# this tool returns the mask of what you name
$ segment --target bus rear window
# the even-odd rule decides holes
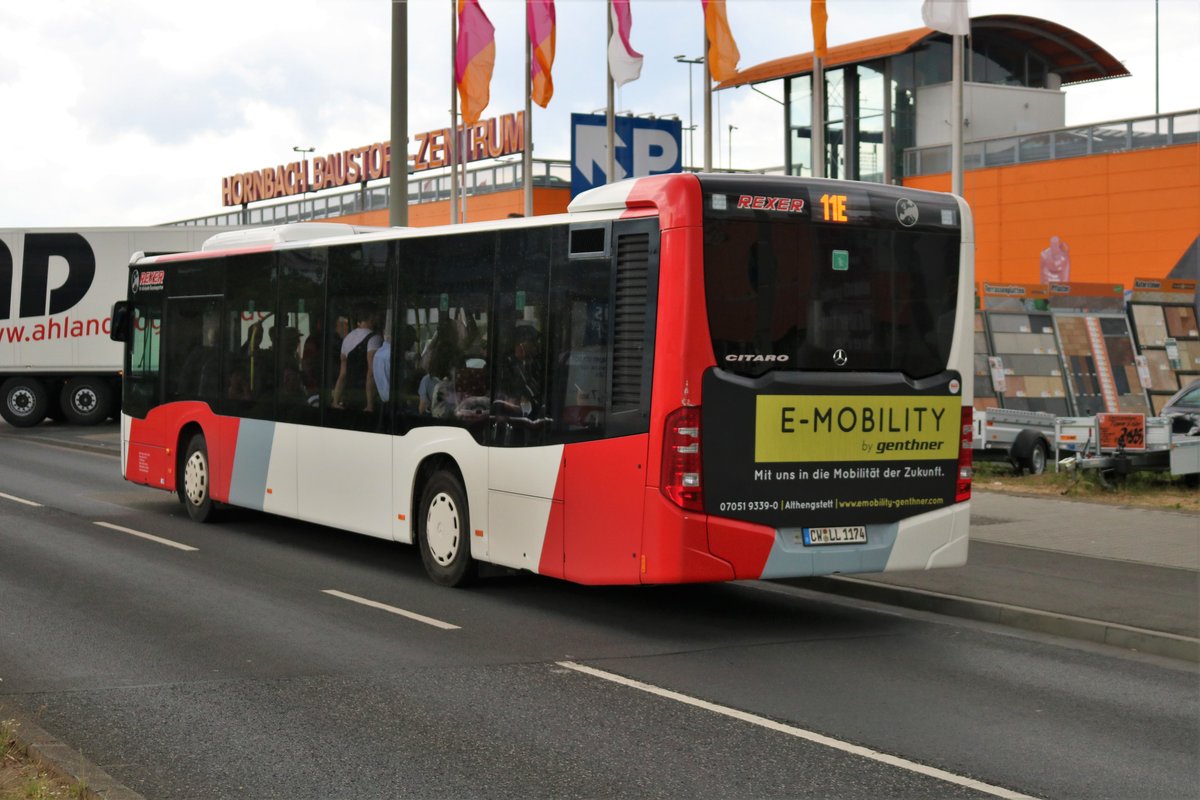
[[[704,256],[708,319],[718,366],[739,374],[760,375],[772,369],[802,370],[897,371],[917,379],[945,370],[954,333],[958,284],[959,232],[817,225],[799,220],[709,219],[705,221]]]

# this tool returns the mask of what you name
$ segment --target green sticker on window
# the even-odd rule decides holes
[[[447,293],[441,293],[439,301],[439,307],[440,311],[445,312],[449,311],[449,298]]]
[[[849,253],[845,250],[832,250],[832,269],[835,271],[848,271],[849,263]]]
[[[525,298],[526,294],[525,291],[516,291],[516,310],[523,311],[525,307]]]

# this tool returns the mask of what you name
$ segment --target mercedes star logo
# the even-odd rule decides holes
[[[844,349],[837,349],[833,354],[833,360],[836,366],[845,366],[848,361],[848,357]]]

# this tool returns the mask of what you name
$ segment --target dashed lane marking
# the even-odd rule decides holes
[[[18,503],[34,507],[44,507],[43,504],[4,493],[0,492],[0,497],[7,500]]]
[[[865,747],[838,740],[828,736],[771,720],[754,714],[723,706],[609,672],[568,661],[561,661],[558,666],[692,706],[820,745],[994,796],[1011,800],[1034,800],[1029,796],[1001,787],[992,785]]]
[[[197,548],[157,536],[103,521],[96,521],[94,524],[105,528],[132,535],[153,542],[177,549],[189,552],[197,552]]]
[[[410,611],[332,589],[325,589],[323,593],[359,604],[384,611],[445,630],[458,630],[460,626],[455,625]]]

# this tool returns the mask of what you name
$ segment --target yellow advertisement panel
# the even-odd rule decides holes
[[[962,400],[957,396],[868,396],[760,395],[756,398],[755,461],[759,463],[786,462],[836,462],[892,460],[956,460],[959,450]]]

